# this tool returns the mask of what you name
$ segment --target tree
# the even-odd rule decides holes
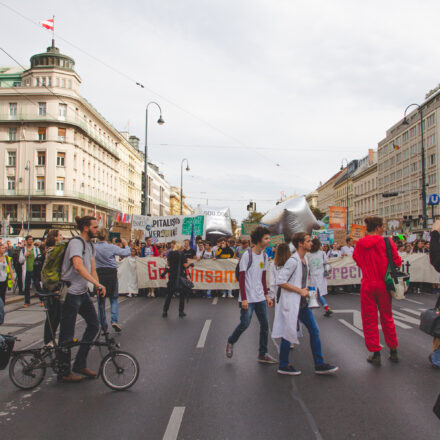
[[[315,216],[317,220],[320,220],[325,217],[326,214],[320,210],[316,207],[311,207],[311,210],[312,212]]]
[[[250,223],[259,223],[265,214],[258,212],[254,211],[256,212],[249,212],[248,216],[243,221],[243,222]]]
[[[231,223],[232,231],[233,235],[238,235],[236,234],[238,227],[238,225],[236,220],[231,218]]]

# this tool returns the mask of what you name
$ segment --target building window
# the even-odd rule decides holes
[[[17,103],[9,103],[9,114],[10,118],[11,118],[15,119],[17,115]]]
[[[65,104],[59,104],[59,119],[65,119],[66,117],[67,109],[67,105]]]
[[[37,179],[37,191],[44,191],[45,189],[45,177],[41,176],[38,176]]]
[[[36,87],[39,87],[40,85],[40,78],[38,77],[35,78],[35,83]]]
[[[57,166],[65,167],[65,153],[61,152],[63,153],[58,152],[60,153],[57,153]]]
[[[432,174],[428,176],[428,184],[431,185],[435,185],[436,183],[436,174]]]
[[[10,191],[15,191],[15,176],[8,176],[7,179],[7,190]]]
[[[2,206],[4,206],[3,213],[3,218],[15,221],[17,220],[17,204],[6,204]]]
[[[53,221],[66,222],[68,221],[68,207],[65,205],[56,205],[54,204],[52,208],[52,219]]]
[[[73,208],[73,218],[75,219],[78,215],[78,208],[79,207],[75,206]]]
[[[38,130],[38,140],[41,142],[46,140],[46,127],[39,127]]]
[[[67,141],[66,140],[66,129],[64,128],[58,128],[58,141],[63,142]]]
[[[61,87],[64,88],[65,88],[65,80],[63,77],[61,80]]]
[[[31,205],[31,220],[45,221],[46,219],[46,205],[42,204],[37,204],[39,205]]]
[[[64,195],[64,178],[58,177],[57,176],[56,185],[56,191],[57,195]]]
[[[81,217],[84,217],[85,215],[85,209],[83,208],[81,208]]]
[[[8,166],[12,166],[15,167],[16,165],[16,151],[8,151]]]
[[[39,113],[38,111],[39,116],[46,116],[46,111],[47,107],[46,106],[46,102],[40,102],[38,103],[39,109]]]
[[[46,85],[46,77],[42,77],[41,80],[41,86],[45,87]]]
[[[37,152],[37,165],[40,166],[45,166],[45,163],[46,153],[42,151],[38,151],[40,152]]]
[[[15,127],[10,127],[9,130],[9,141],[16,141],[17,139],[17,128]]]
[[[429,166],[435,165],[436,161],[436,154],[434,153],[432,154],[430,154],[428,160]]]

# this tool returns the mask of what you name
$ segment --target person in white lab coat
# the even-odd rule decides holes
[[[297,252],[289,258],[288,252],[280,245],[277,250],[274,264],[282,268],[274,272],[277,289],[277,302],[272,333],[272,338],[281,338],[278,373],[286,375],[298,375],[302,373],[295,369],[289,362],[290,347],[292,343],[298,343],[299,320],[307,327],[310,337],[310,343],[315,365],[315,374],[330,374],[337,371],[338,367],[325,363],[322,355],[319,329],[311,309],[309,309],[307,300],[309,293],[307,288],[308,276],[308,266],[306,256],[312,245],[311,236],[304,232],[294,234],[292,242]]]
[[[328,294],[327,285],[327,280],[325,274],[325,267],[328,263],[327,255],[321,250],[321,243],[319,239],[315,237],[312,241],[312,245],[310,253],[307,254],[307,259],[309,267],[310,277],[310,286],[315,287],[318,295],[318,300],[324,308],[325,312],[324,316],[328,317],[332,315],[333,313],[329,307],[324,297]]]

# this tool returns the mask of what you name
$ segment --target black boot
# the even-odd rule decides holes
[[[397,351],[397,349],[390,349],[390,353],[389,360],[394,363],[398,363],[400,359],[399,359]]]
[[[162,314],[162,317],[165,318],[167,317],[167,311],[164,310]]]
[[[380,366],[381,364],[381,356],[380,351],[379,351],[371,354],[367,359],[368,362],[376,366]]]
[[[185,314],[182,310],[180,313],[179,311],[179,317],[182,317],[180,318],[187,316],[186,313]]]

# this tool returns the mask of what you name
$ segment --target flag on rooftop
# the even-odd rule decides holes
[[[52,31],[54,31],[54,18],[46,20],[40,22],[40,23],[43,27]]]

